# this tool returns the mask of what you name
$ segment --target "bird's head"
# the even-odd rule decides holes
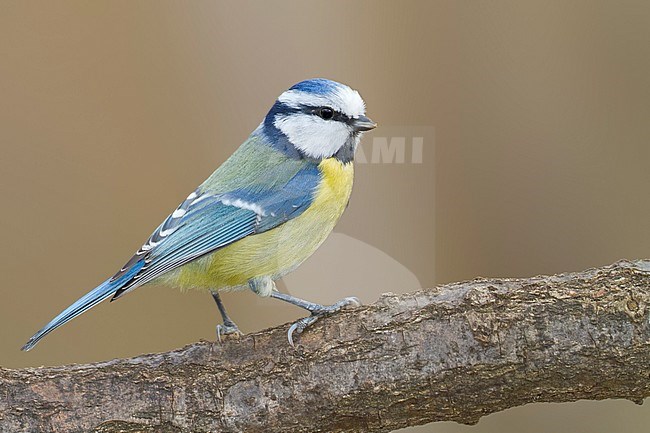
[[[294,157],[305,157],[318,160],[335,157],[347,163],[352,160],[362,133],[376,127],[376,123],[365,116],[365,104],[358,92],[343,84],[325,79],[310,79],[296,84],[280,95],[262,123],[261,129],[273,146]]]

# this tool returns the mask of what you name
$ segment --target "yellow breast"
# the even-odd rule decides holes
[[[270,276],[275,279],[293,270],[316,250],[331,232],[347,205],[353,185],[353,164],[341,162],[333,158],[322,160],[318,167],[322,176],[312,203],[308,209],[299,216],[269,231],[247,237],[172,272],[165,279],[168,283],[185,288],[223,289],[242,288],[251,278]]]

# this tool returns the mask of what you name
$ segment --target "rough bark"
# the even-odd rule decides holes
[[[650,261],[640,260],[569,274],[523,279],[482,279],[446,285],[401,296],[385,295],[374,304],[323,318],[301,336],[296,350],[286,342],[286,325],[220,343],[200,342],[175,351],[87,365],[0,370],[0,431],[5,432],[316,432],[385,432],[407,426],[442,420],[473,424],[486,414],[532,402],[563,402],[584,399],[625,398],[639,403],[650,394]]]

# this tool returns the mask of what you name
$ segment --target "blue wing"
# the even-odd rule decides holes
[[[138,263],[144,262],[144,266],[132,279],[115,293],[113,300],[129,291],[156,278],[162,274],[243,238],[244,237],[269,230],[299,215],[309,207],[320,178],[319,170],[314,166],[302,169],[282,187],[267,191],[261,186],[241,189],[219,194],[195,191],[167,218],[148,240],[112,279],[118,279]]]
[[[199,190],[192,193],[156,230],[119,272],[89,292],[63,311],[38,332],[23,346],[23,350],[29,350],[48,334],[111,296],[115,299],[169,271],[215,250],[221,248],[245,237],[271,229],[299,215],[307,209],[312,202],[314,192],[320,180],[320,175],[317,167],[308,166],[300,171],[283,186],[268,190],[260,186],[216,194]]]

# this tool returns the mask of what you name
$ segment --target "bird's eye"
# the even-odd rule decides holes
[[[331,120],[334,115],[334,111],[332,108],[328,107],[323,107],[319,109],[318,114],[319,116],[325,120]]]

